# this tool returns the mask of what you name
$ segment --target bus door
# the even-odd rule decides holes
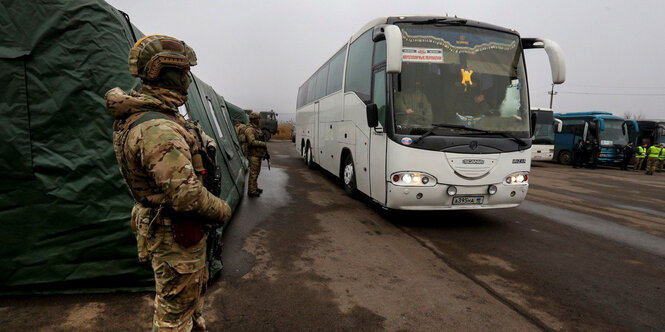
[[[313,107],[313,111],[314,113],[312,119],[312,145],[311,147],[312,159],[315,163],[321,163],[320,152],[319,152],[321,148],[319,134],[320,130],[319,126],[321,125],[319,121],[320,121],[319,113],[320,111],[320,105],[319,101],[315,101]]]
[[[384,132],[386,108],[386,76],[385,65],[374,70],[372,76],[372,103],[377,105],[379,117],[379,126],[376,128],[370,128],[370,138],[369,149],[370,153],[369,164],[370,188],[371,198],[385,205],[387,176],[386,171],[386,150],[387,136]]]

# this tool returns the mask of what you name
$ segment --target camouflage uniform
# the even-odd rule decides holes
[[[262,138],[262,133],[258,126],[251,122],[246,126],[245,133],[247,144],[247,154],[250,166],[248,189],[248,194],[256,195],[261,191],[258,187],[257,181],[261,168],[261,162],[267,150],[266,144]],[[250,119],[258,117],[258,114],[252,112]]]
[[[203,225],[220,226],[231,218],[231,209],[225,202],[212,194],[204,187],[202,179],[201,146],[209,146],[211,138],[196,132],[197,128],[178,113],[177,108],[186,101],[186,93],[152,84],[160,80],[156,77],[149,82],[144,80],[141,93],[133,91],[128,95],[119,88],[111,89],[105,96],[108,108],[115,120],[113,133],[114,147],[121,172],[135,200],[132,212],[131,224],[137,234],[139,261],[150,261],[155,274],[156,291],[153,331],[190,331],[194,328],[206,329],[201,313],[208,274],[206,266],[206,240]],[[185,44],[167,36],[149,36],[137,43],[130,53],[130,71],[135,70],[136,64],[132,67],[132,52],[144,43],[158,43],[168,38],[166,45],[177,50],[177,43]],[[187,82],[182,82],[186,92]],[[139,69],[139,77],[145,78]],[[195,59],[186,66],[195,64]]]
[[[247,146],[247,141],[246,137],[245,132],[248,126],[240,122],[235,123],[235,129],[241,148],[242,151],[245,157],[248,157]]]
[[[665,162],[665,144],[660,144],[661,151],[660,152],[658,160],[659,159],[657,170],[658,172],[662,172],[664,168]]]
[[[646,174],[649,175],[653,175],[657,168],[659,163],[659,157],[660,153],[662,150],[659,146],[653,145],[647,149],[647,159]]]

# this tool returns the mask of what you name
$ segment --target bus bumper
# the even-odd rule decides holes
[[[402,210],[455,210],[509,208],[518,206],[525,198],[528,190],[528,184],[515,185],[497,184],[493,184],[497,187],[497,191],[493,196],[488,193],[489,185],[466,186],[456,185],[457,190],[457,194],[453,196],[448,195],[447,192],[449,185],[443,184],[438,184],[432,187],[398,186],[391,183],[387,183],[387,192],[386,207],[391,209]],[[482,204],[453,204],[453,198],[462,196],[471,197],[477,200],[482,197]]]

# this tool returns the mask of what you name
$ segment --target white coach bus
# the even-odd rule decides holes
[[[347,193],[361,192],[388,209],[421,210],[515,207],[523,201],[527,192],[535,118],[530,112],[523,49],[544,48],[550,60],[553,83],[558,84],[565,80],[565,65],[560,48],[556,43],[544,39],[522,38],[513,30],[460,18],[448,17],[401,16],[377,18],[365,25],[300,87],[297,97],[296,126],[296,146],[309,166],[317,165],[341,178]]]
[[[531,156],[532,160],[545,161],[550,161],[554,160],[554,156],[555,146],[554,148],[555,133],[558,133],[562,131],[563,124],[562,120],[554,118],[553,110],[549,108],[531,108],[532,113],[535,113],[537,118],[531,150],[532,151]]]

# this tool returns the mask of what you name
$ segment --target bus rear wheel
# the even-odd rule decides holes
[[[308,168],[312,169],[316,166],[315,165],[313,161],[312,150],[311,146],[308,143],[305,149],[305,155],[304,153],[305,160],[305,164],[306,164]]]
[[[572,162],[572,153],[569,151],[562,151],[559,155],[558,159],[561,164],[566,165],[570,165]]]
[[[355,172],[355,169],[352,156],[348,154],[345,161],[342,171],[341,177],[344,185],[345,192],[353,197],[357,192]]]

